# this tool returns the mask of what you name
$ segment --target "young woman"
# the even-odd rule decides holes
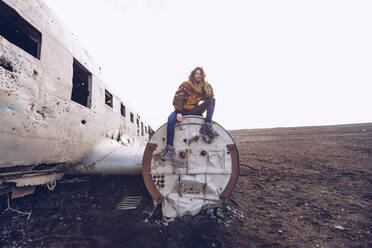
[[[207,135],[212,139],[218,135],[212,127],[212,118],[215,106],[215,101],[212,87],[209,83],[205,81],[205,74],[202,67],[196,67],[191,73],[187,81],[183,82],[179,87],[174,96],[173,103],[175,110],[168,118],[167,129],[167,144],[165,152],[161,158],[163,161],[170,160],[175,156],[175,151],[173,145],[175,126],[177,121],[181,122],[183,117],[187,115],[201,115],[207,110],[205,121],[200,130],[200,133]],[[199,101],[204,101],[203,103],[199,105]]]

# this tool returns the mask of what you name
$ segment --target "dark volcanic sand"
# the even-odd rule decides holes
[[[176,247],[349,247],[372,247],[372,124],[357,124],[337,126],[241,130],[231,131],[239,149],[241,166],[241,173],[237,186],[226,204],[232,211],[223,210],[226,218],[212,219],[202,214],[198,217],[186,217],[177,220],[168,227],[153,221],[142,223],[148,216],[142,213],[146,206],[151,205],[151,199],[146,191],[141,177],[121,176],[113,176],[81,177],[89,181],[74,183],[58,183],[54,192],[49,192],[43,187],[39,187],[33,195],[11,201],[12,207],[24,211],[33,210],[29,220],[24,216],[13,212],[5,211],[0,212],[0,246],[5,247]],[[115,205],[126,195],[143,195],[144,201],[137,210],[117,211]],[[234,211],[238,212],[241,218],[232,218]],[[4,204],[2,197],[2,209]]]

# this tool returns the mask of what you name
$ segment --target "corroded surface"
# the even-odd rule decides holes
[[[175,126],[175,131],[174,146],[176,154],[175,158],[170,161],[162,161],[161,157],[165,150],[166,142],[166,124],[158,129],[150,140],[145,151],[143,162],[143,174],[146,185],[150,193],[156,202],[162,203],[162,207],[163,215],[167,217],[174,217],[183,216],[188,214],[195,215],[202,210],[220,205],[222,200],[226,199],[233,189],[237,181],[239,173],[239,158],[238,151],[234,142],[229,134],[219,125],[215,122],[213,125],[219,136],[210,141],[205,141],[199,132],[201,126],[204,122],[204,118],[197,116],[185,116],[182,122]]]

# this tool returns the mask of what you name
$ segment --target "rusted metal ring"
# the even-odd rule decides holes
[[[232,161],[232,173],[230,177],[230,179],[227,185],[221,194],[220,193],[221,200],[225,201],[234,188],[237,182],[239,175],[240,171],[239,156],[237,146],[234,144],[229,144],[231,145],[227,145],[228,150],[229,150]]]
[[[146,146],[143,157],[142,169],[142,173],[145,184],[147,189],[154,200],[158,203],[162,202],[163,197],[159,191],[156,187],[153,181],[151,173],[151,161],[153,153],[157,146],[157,144],[149,143]]]

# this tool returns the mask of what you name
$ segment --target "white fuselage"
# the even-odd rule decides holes
[[[7,29],[1,28],[0,43],[0,184],[15,183],[19,186],[44,184],[46,181],[55,180],[57,174],[67,170],[82,173],[127,174],[141,174],[141,164],[144,147],[148,141],[151,128],[121,99],[104,83],[101,71],[78,41],[76,37],[62,26],[47,6],[40,0],[17,1],[13,0],[4,0],[1,4],[1,17],[6,21]],[[62,171],[37,175],[41,180],[27,179],[11,169],[31,171],[39,164],[57,164]],[[31,26],[23,29],[16,28],[25,26],[25,22]],[[19,36],[19,32],[24,32],[23,36]],[[23,37],[30,38],[22,41]],[[80,97],[81,102],[75,101]]]

